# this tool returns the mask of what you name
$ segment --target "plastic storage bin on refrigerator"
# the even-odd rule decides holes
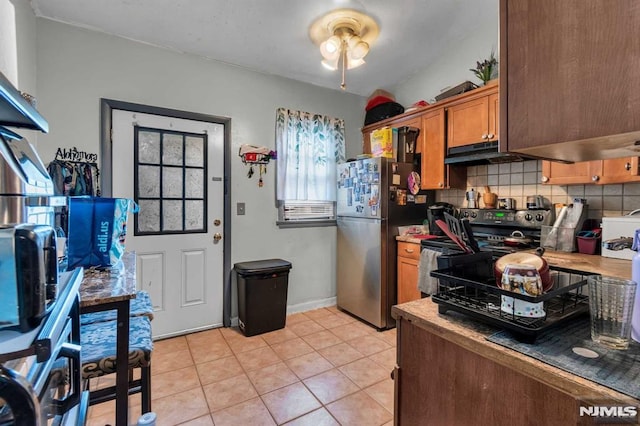
[[[237,281],[239,326],[245,336],[251,336],[283,328],[286,322],[286,315],[288,280],[288,275],[291,268],[291,263],[281,259],[269,259],[265,260],[236,263],[234,267]]]

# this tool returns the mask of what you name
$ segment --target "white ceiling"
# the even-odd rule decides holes
[[[367,56],[365,66],[346,72],[347,92],[368,96],[377,88],[391,88],[427,66],[447,51],[448,44],[467,36],[479,28],[484,19],[495,19],[497,12],[497,0],[108,0],[30,0],[37,16],[87,28],[244,67],[261,72],[278,75],[325,87],[339,90],[340,71],[331,72],[322,67],[319,49],[309,40],[308,29],[314,20],[332,10],[343,7],[359,10],[368,14],[378,22],[381,33]]]

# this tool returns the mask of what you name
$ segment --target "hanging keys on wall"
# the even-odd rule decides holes
[[[250,178],[255,174],[254,165],[259,167],[258,171],[259,176],[258,187],[264,187],[263,175],[266,174],[267,170],[266,166],[270,160],[276,158],[276,152],[264,147],[259,147],[251,145],[243,145],[240,147],[239,154],[241,160],[244,164],[250,166],[246,177]]]

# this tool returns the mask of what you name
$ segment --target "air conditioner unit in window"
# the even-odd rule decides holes
[[[333,202],[295,202],[285,201],[283,207],[283,217],[285,221],[316,220],[330,220],[335,219],[335,210]]]

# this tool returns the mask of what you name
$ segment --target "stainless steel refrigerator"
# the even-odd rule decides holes
[[[391,306],[396,304],[397,259],[396,238],[399,226],[421,224],[426,217],[427,206],[434,203],[434,191],[421,191],[415,196],[407,189],[409,176],[414,166],[408,163],[397,163],[385,158],[371,158],[338,164],[337,175],[337,306],[380,329],[395,327],[395,321],[390,314]]]

